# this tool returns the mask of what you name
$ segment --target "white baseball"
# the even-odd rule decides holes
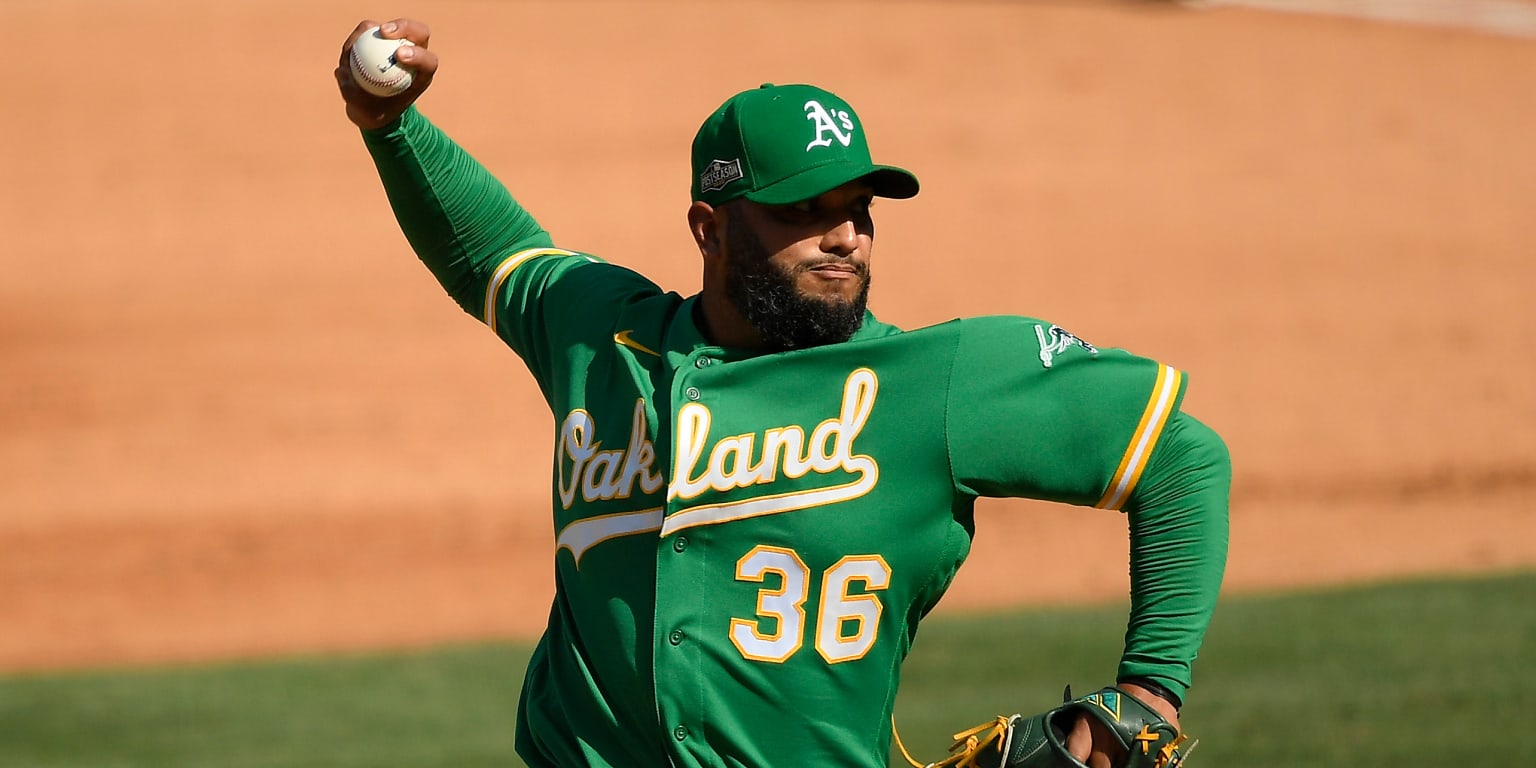
[[[413,72],[396,61],[397,48],[415,44],[403,39],[387,39],[381,36],[379,28],[373,27],[366,31],[353,43],[350,59],[350,69],[354,79],[364,90],[376,96],[387,97],[398,95],[409,88],[413,80]]]

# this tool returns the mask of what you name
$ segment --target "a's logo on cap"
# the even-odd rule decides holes
[[[830,147],[834,137],[844,148],[851,144],[854,127],[850,113],[842,110],[831,112],[815,99],[805,102],[806,119],[813,123],[816,132],[815,136],[806,147],[806,152],[817,146]],[[837,127],[840,121],[842,128]]]
[[[721,190],[731,182],[744,178],[744,176],[739,159],[727,161],[717,159],[712,161],[700,176],[700,186],[702,192]]]

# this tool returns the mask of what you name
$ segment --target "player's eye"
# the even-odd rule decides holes
[[[819,198],[814,198],[776,207],[783,219],[794,221],[811,221],[823,216],[842,216],[867,217],[874,202],[872,196],[832,206],[823,205]]]
[[[797,225],[808,223],[815,220],[822,212],[815,199],[770,207],[772,214],[779,220],[788,224]]]

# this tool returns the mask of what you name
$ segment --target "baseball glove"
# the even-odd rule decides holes
[[[1066,750],[1066,736],[1080,714],[1085,714],[1103,724],[1121,748],[1122,756],[1114,762],[1115,768],[1180,768],[1195,742],[1183,749],[1186,737],[1160,715],[1120,688],[1112,686],[1073,700],[1068,689],[1062,705],[1045,713],[1026,718],[1016,714],[1010,717],[1000,716],[992,721],[954,735],[955,741],[946,760],[922,766],[905,754],[905,748],[898,743],[909,762],[917,768],[1088,768]]]

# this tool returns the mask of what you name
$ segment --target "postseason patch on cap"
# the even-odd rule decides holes
[[[744,176],[739,159],[728,161],[715,159],[711,162],[701,174],[700,179],[700,192],[708,192],[722,189],[732,182],[744,178]]]

